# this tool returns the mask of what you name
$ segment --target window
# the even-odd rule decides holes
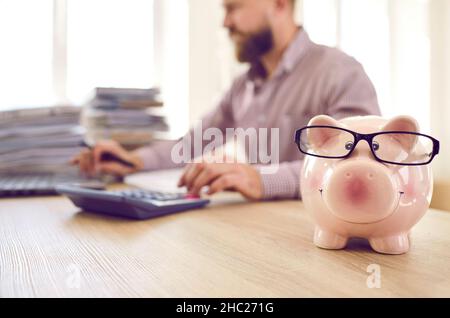
[[[430,113],[430,50],[429,25],[428,17],[430,0],[391,1],[385,0],[303,0],[301,8],[305,27],[313,40],[319,43],[338,47],[361,62],[377,91],[380,107],[384,116],[389,117],[401,114],[410,114],[418,120],[423,132],[429,132],[431,124]]]
[[[52,21],[53,10],[52,12],[53,0],[47,0],[35,1],[31,0],[0,0],[0,108],[11,105],[36,104],[53,102],[52,77],[52,52],[53,48],[52,39],[53,26]]]
[[[71,100],[77,100],[93,87],[100,86],[133,87],[143,88],[153,86],[153,22],[152,13],[153,7],[152,0],[68,0],[67,13],[67,97]]]
[[[153,0],[0,0],[0,41],[1,45],[0,58],[0,108],[19,105],[53,104],[63,102],[82,102],[92,88],[98,86],[149,87],[154,84],[153,13]]]

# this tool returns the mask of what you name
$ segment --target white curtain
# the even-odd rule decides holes
[[[429,132],[431,124],[430,119],[430,42],[428,28],[428,1],[419,0],[303,0],[303,5],[298,9],[303,11],[304,24],[313,40],[320,43],[338,47],[361,62],[376,87],[383,115],[389,117],[399,114],[410,114],[419,120],[423,131]]]

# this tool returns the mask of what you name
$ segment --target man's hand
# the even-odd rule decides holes
[[[122,177],[129,174],[139,171],[143,169],[143,163],[140,157],[136,153],[128,151],[114,141],[104,141],[97,143],[93,149],[86,149],[70,161],[74,165],[78,165],[81,171],[91,177],[97,173],[107,173]],[[107,153],[111,154],[119,158],[132,164],[133,167],[126,166],[116,161],[101,161],[102,155]]]
[[[228,190],[240,192],[245,197],[250,200],[258,200],[262,199],[263,193],[263,188],[260,174],[252,165],[233,163],[234,164],[220,163],[194,163],[187,166],[178,184],[179,187],[186,186],[190,194],[198,195],[204,186],[209,186],[208,194],[213,194],[222,191]]]

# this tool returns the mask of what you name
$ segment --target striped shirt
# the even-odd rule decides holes
[[[300,198],[300,175],[303,157],[294,143],[294,136],[296,129],[306,126],[311,118],[322,113],[338,119],[350,116],[380,114],[375,89],[360,63],[340,50],[313,43],[305,30],[301,29],[285,52],[274,74],[265,80],[264,71],[260,63],[249,66],[249,70],[235,80],[217,107],[202,119],[202,129],[216,127],[225,134],[226,128],[266,128],[269,132],[268,140],[270,140],[270,128],[279,128],[279,139],[278,146],[280,163],[276,172],[271,174],[261,173],[264,199],[293,198]],[[150,170],[180,167],[184,164],[175,164],[171,158],[171,149],[178,141],[163,141],[137,150],[142,158],[145,169]],[[195,130],[191,130],[186,137],[192,137]],[[260,170],[262,165],[255,165]]]

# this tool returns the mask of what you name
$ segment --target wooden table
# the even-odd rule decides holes
[[[259,203],[246,203],[241,200],[223,200],[227,195],[208,208],[146,221],[132,221],[95,215],[81,212],[63,197],[48,197],[0,200],[0,297],[48,297],[52,296],[87,297],[281,297],[341,296],[345,297],[450,296],[450,213],[430,210],[413,231],[411,251],[407,255],[394,256],[382,255],[372,252],[364,240],[353,241],[347,250],[331,251],[319,249],[312,244],[313,226],[300,201],[286,201]],[[366,271],[379,265],[381,288],[368,288],[367,281],[371,274]]]

